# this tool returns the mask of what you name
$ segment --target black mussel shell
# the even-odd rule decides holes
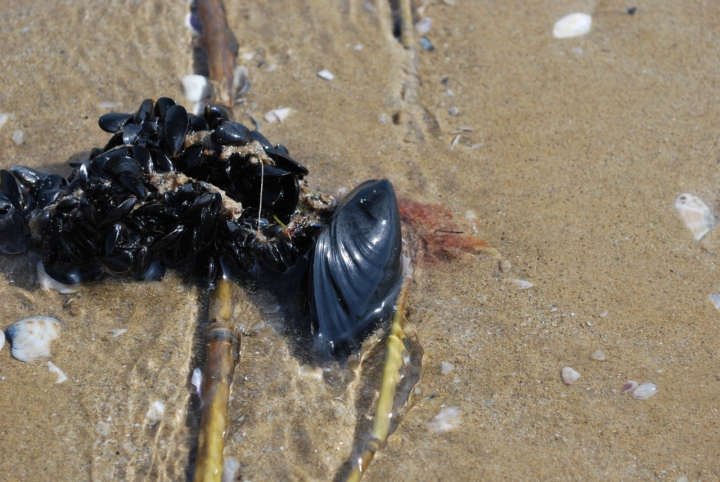
[[[272,145],[268,139],[259,132],[255,130],[251,130],[253,131],[250,131],[250,137],[252,141],[256,141],[260,143],[263,148],[263,149],[267,150],[272,148]]]
[[[188,128],[188,117],[186,109],[180,105],[174,105],[167,110],[163,132],[165,140],[169,147],[173,157],[177,157],[182,150],[183,145]]]
[[[168,110],[169,109],[176,104],[174,100],[170,98],[166,97],[162,97],[157,100],[155,106],[155,117],[164,118]]]
[[[48,175],[28,167],[20,165],[16,165],[12,167],[11,166],[10,170],[20,182],[26,186],[31,188],[36,187],[43,178]]]
[[[228,120],[233,121],[233,113],[231,109],[223,105],[219,104],[207,104],[204,109],[203,115],[206,120],[210,125],[210,127],[214,128],[221,123]]]
[[[309,171],[303,166],[291,157],[289,155],[286,149],[283,146],[279,145],[277,147],[283,147],[283,150],[272,148],[265,149],[267,155],[272,158],[276,165],[277,166],[294,173],[302,175],[307,175]]]
[[[152,99],[145,99],[138,110],[135,114],[134,119],[134,124],[140,125],[147,121],[151,118],[154,111],[154,103]]]
[[[5,194],[0,193],[0,251],[6,254],[17,254],[25,251],[29,242],[29,238],[26,234],[26,227],[24,218]]]
[[[100,117],[98,123],[99,127],[106,132],[111,133],[115,133],[123,128],[130,120],[134,118],[135,114],[129,114],[112,112],[112,113],[105,114]]]
[[[189,126],[192,132],[197,132],[209,130],[209,125],[207,121],[203,117],[194,115],[195,114],[189,114]]]
[[[227,121],[219,125],[214,131],[211,136],[211,139],[218,144],[223,145],[246,145],[251,141],[248,128],[242,124],[232,121]]]
[[[393,312],[397,296],[400,290],[403,276],[402,266],[400,222],[396,198],[392,185],[388,180],[371,180],[363,183],[354,189],[337,209],[319,236],[314,250],[310,286],[311,309],[317,323],[316,346],[321,353],[329,354],[340,353],[356,348],[366,335]]]

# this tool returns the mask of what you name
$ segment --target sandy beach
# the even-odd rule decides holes
[[[365,477],[366,481],[591,480],[720,481],[720,313],[708,297],[719,292],[720,235],[712,231],[700,246],[674,210],[675,197],[685,192],[700,196],[715,214],[720,214],[720,5],[712,2],[551,0],[535,1],[429,0],[421,5],[432,26],[425,35],[435,50],[405,50],[393,35],[390,3],[378,0],[245,2],[225,0],[228,21],[240,44],[239,64],[247,66],[252,87],[235,111],[236,119],[251,126],[250,114],[262,122],[262,132],[308,168],[311,187],[330,194],[346,192],[366,179],[389,178],[401,198],[445,206],[463,231],[488,241],[511,263],[510,271],[502,273],[495,258],[476,254],[415,266],[408,317],[426,353],[413,409],[378,454]],[[172,272],[162,282],[140,283],[117,277],[83,285],[69,295],[39,290],[35,268],[25,255],[0,257],[0,330],[22,318],[39,315],[57,316],[64,324],[49,359],[69,377],[60,385],[44,360],[26,364],[12,358],[7,342],[0,352],[0,480],[186,480],[196,437],[196,399],[189,375],[201,363],[198,347],[205,294]],[[192,73],[191,36],[185,26],[186,2],[4,0],[0,6],[0,112],[10,116],[0,131],[0,168],[23,165],[68,176],[68,161],[81,159],[110,137],[97,127],[98,116],[111,111],[134,112],[144,98],[169,96],[185,104],[180,78]],[[341,367],[321,373],[296,358],[269,299],[255,293],[233,314],[245,333],[242,359],[235,373],[226,454],[238,462],[237,481],[332,480],[343,470],[360,430],[367,427],[374,387],[372,375],[350,383]],[[592,15],[592,32],[577,38],[555,39],[553,23],[573,11]],[[428,422],[445,408],[457,408],[459,425],[441,434],[428,430]],[[645,401],[620,393],[627,380],[657,384],[659,393]],[[293,109],[285,122],[266,123],[262,114],[279,106]],[[572,366],[582,378],[566,386],[559,372]],[[158,400],[165,406],[163,415],[154,421],[147,411]],[[316,74],[325,68],[335,76],[329,82]],[[597,349],[607,356],[606,362],[590,358]],[[527,280],[533,286],[521,290],[513,280]],[[19,146],[11,138],[17,129],[24,134]],[[443,361],[455,367],[442,374]]]

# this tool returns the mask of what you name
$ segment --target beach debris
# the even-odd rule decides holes
[[[125,329],[113,329],[109,330],[110,334],[114,337],[117,337],[127,332],[129,330]]]
[[[428,430],[436,434],[447,432],[457,427],[461,422],[459,409],[455,407],[448,407],[443,409],[432,419],[428,423]]]
[[[411,262],[411,258],[403,255],[402,257],[403,267],[403,275],[409,279],[412,279],[413,272],[413,268],[410,266]]]
[[[195,387],[195,391],[199,399],[202,401],[202,391],[203,375],[201,367],[196,367],[193,371],[191,378],[191,384]]]
[[[633,380],[630,380],[626,382],[621,391],[621,394],[624,394],[630,392],[634,390],[639,386],[638,382],[637,382]]]
[[[159,401],[154,401],[150,406],[144,418],[143,423],[148,426],[153,426],[160,421],[161,421],[164,415],[165,406],[163,402]]]
[[[459,110],[455,105],[448,110],[448,114],[451,116],[456,116],[459,114]]]
[[[42,261],[39,261],[37,265],[37,270],[38,280],[40,287],[43,291],[56,291],[62,294],[71,294],[76,292],[77,290],[69,286],[59,282],[47,274]]]
[[[236,93],[236,98],[240,97],[249,91],[251,84],[249,77],[249,71],[247,67],[243,66],[236,66],[233,72],[233,88]],[[273,64],[266,69],[269,72],[273,72],[275,63]],[[273,66],[273,69],[269,68]]]
[[[271,124],[277,121],[283,123],[292,112],[292,108],[278,108],[269,111],[264,114],[264,117],[267,122]]]
[[[7,338],[12,347],[12,356],[17,359],[24,362],[30,362],[40,358],[45,358],[50,356],[50,343],[59,337],[61,324],[58,319],[47,316],[38,316],[20,320],[11,325],[6,331]]]
[[[553,26],[553,33],[554,37],[559,39],[576,37],[588,34],[591,30],[592,18],[590,15],[583,13],[573,13],[559,19]]]
[[[197,103],[209,98],[211,94],[211,86],[208,78],[201,75],[193,75],[185,75],[181,80],[184,94],[188,102]]]
[[[0,330],[0,349],[1,351],[5,343],[5,336],[4,332]]]
[[[239,462],[235,459],[231,457],[225,457],[223,464],[223,469],[221,481],[224,482],[232,482],[238,480],[237,474],[241,466]]]
[[[191,12],[186,14],[185,20],[185,24],[188,29],[191,33],[193,35],[198,37],[202,35],[202,24],[200,18],[198,14],[194,12]]]
[[[659,389],[657,385],[648,382],[644,382],[634,389],[632,393],[632,398],[639,400],[644,400],[649,398],[653,396],[657,393]]]
[[[56,374],[58,378],[57,379],[55,383],[56,384],[60,384],[66,381],[68,378],[60,368],[56,366],[53,362],[49,361],[48,360],[47,365],[47,366],[50,371],[51,372]]]
[[[11,138],[14,144],[18,146],[22,145],[23,139],[23,132],[20,130],[15,130],[12,135]]]
[[[107,422],[101,421],[97,424],[96,428],[96,432],[103,437],[107,437],[110,433],[110,424]]]
[[[461,135],[459,134],[455,136],[455,137],[451,143],[450,148],[450,150],[453,150],[458,143],[461,137]]]
[[[435,50],[434,46],[427,36],[422,36],[421,39],[421,46],[424,50],[429,51],[433,51]]]
[[[363,45],[361,44],[357,44],[352,48],[356,51],[362,51],[363,49]]]
[[[720,310],[720,294],[712,294],[708,296],[708,297],[715,307]]]
[[[637,9],[637,7],[631,7],[627,10],[627,14],[630,15],[634,15],[636,13]],[[678,482],[680,482],[679,480]]]
[[[427,34],[431,29],[432,23],[432,19],[428,17],[424,17],[415,24],[415,28],[418,35],[423,36]]]
[[[323,79],[328,81],[332,81],[335,77],[329,70],[325,69],[323,69],[317,73],[317,76]]]
[[[510,271],[512,266],[511,267],[511,263],[507,260],[505,259],[501,259],[498,264],[500,270],[502,273],[506,273]]]
[[[609,311],[606,310],[599,314],[600,318],[604,318],[608,316],[609,315]]]
[[[576,382],[581,376],[577,371],[570,367],[564,367],[561,372],[562,379],[565,384],[570,385]]]
[[[98,104],[100,108],[105,109],[114,109],[119,107],[123,104],[121,102],[109,101],[103,101]]]
[[[442,362],[441,365],[441,373],[442,375],[446,375],[450,373],[454,368],[453,364],[449,362]]]
[[[675,201],[675,207],[676,211],[687,227],[693,234],[695,241],[699,241],[708,233],[712,230],[716,222],[716,218],[711,212],[707,205],[698,197],[690,193],[683,193],[678,196]]]
[[[0,129],[6,124],[9,119],[9,115],[5,113],[1,113],[0,111]]]
[[[520,290],[524,290],[529,288],[533,286],[533,284],[526,280],[509,278],[502,281],[509,284],[513,284]]]
[[[600,361],[606,361],[607,359],[606,355],[600,350],[596,350],[596,351],[592,353],[591,357],[593,360]]]

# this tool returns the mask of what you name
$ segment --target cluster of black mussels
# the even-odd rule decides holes
[[[368,181],[357,187],[338,208],[334,199],[311,191],[303,177],[309,173],[282,145],[272,145],[263,135],[233,120],[231,111],[224,106],[208,104],[200,117],[192,114],[169,98],[145,99],[135,114],[109,113],[99,119],[99,127],[113,135],[104,148],[94,148],[86,161],[71,164],[74,169],[67,179],[19,165],[0,172],[0,251],[11,255],[29,249],[40,254],[47,274],[64,283],[77,283],[106,273],[131,274],[138,280],[161,279],[168,267],[190,273],[210,284],[222,275],[251,278],[259,271],[276,274],[279,281],[288,270],[294,272],[293,279],[307,282],[308,303],[315,327],[316,339],[326,352],[356,345],[361,338],[391,312],[402,280],[401,235],[394,190],[388,181]]]

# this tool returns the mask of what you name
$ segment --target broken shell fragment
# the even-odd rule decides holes
[[[590,15],[583,13],[574,13],[563,17],[554,24],[553,31],[554,37],[559,39],[576,37],[588,34],[591,30],[592,22],[592,18]]]
[[[596,350],[591,356],[592,359],[598,361],[606,361],[607,359],[606,355],[600,350]]]
[[[529,288],[533,286],[534,285],[530,282],[525,280],[517,279],[505,279],[504,281],[507,283],[513,284],[520,290],[524,290]]]
[[[164,414],[165,406],[163,402],[159,401],[154,401],[150,406],[144,418],[144,423],[148,426],[153,426],[163,419]]]
[[[657,385],[648,382],[644,382],[637,387],[632,393],[632,397],[638,400],[642,400],[647,399],[653,396],[657,393],[659,389]]]
[[[58,378],[57,379],[55,383],[56,384],[60,384],[64,382],[68,379],[64,372],[52,362],[48,360],[47,365],[47,366],[50,371],[51,372],[56,374]]]
[[[577,371],[570,367],[564,367],[561,372],[562,378],[565,384],[570,385],[576,382],[581,376]]]
[[[7,337],[12,347],[12,356],[20,361],[27,362],[50,356],[50,343],[59,337],[60,331],[60,322],[56,318],[43,316],[38,316],[17,321],[6,330]]]
[[[438,434],[452,430],[460,424],[460,412],[458,408],[452,407],[447,407],[442,410],[428,422],[428,428],[432,433]]]
[[[0,351],[4,345],[5,341],[5,335],[3,331],[0,331]]]
[[[48,275],[45,270],[43,263],[40,260],[37,265],[37,270],[38,280],[40,287],[43,291],[50,291],[54,290],[62,294],[68,294],[75,293],[77,290],[56,280]]]
[[[638,382],[629,379],[623,387],[622,391],[620,392],[623,394],[630,392],[634,390],[639,386]]]
[[[707,205],[698,197],[690,193],[683,193],[678,196],[675,201],[675,207],[676,211],[687,227],[693,234],[695,240],[699,241],[708,233],[712,230],[716,222],[715,216],[711,212]]]
[[[277,121],[284,122],[291,113],[293,109],[289,108],[279,108],[268,111],[264,115],[265,120],[269,123],[273,123]]]
[[[332,81],[335,77],[329,70],[325,69],[323,69],[317,73],[318,77],[328,81]]]

